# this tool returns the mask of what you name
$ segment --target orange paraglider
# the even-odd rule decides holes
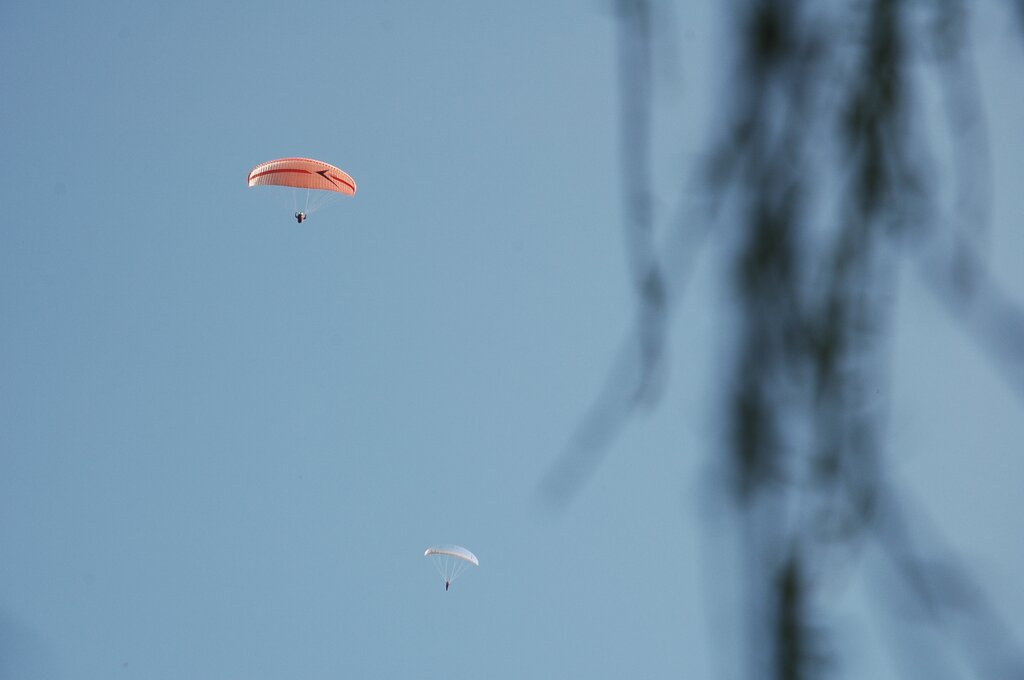
[[[314,205],[310,206],[309,191],[328,192],[327,196],[334,194],[354,195],[356,191],[356,184],[352,177],[337,167],[315,159],[295,157],[278,159],[259,164],[248,174],[248,186],[282,186],[307,190],[305,208],[295,211],[296,222],[301,223],[325,201],[314,201]]]

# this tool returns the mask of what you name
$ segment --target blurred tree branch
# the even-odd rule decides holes
[[[881,433],[885,412],[876,396],[885,382],[894,283],[904,253],[914,255],[930,287],[972,334],[1017,392],[1024,397],[1024,314],[988,275],[981,255],[986,242],[988,156],[968,33],[969,6],[962,0],[867,0],[851,3],[804,0],[733,0],[726,4],[736,37],[734,84],[719,116],[723,128],[703,167],[702,179],[714,206],[713,218],[678,217],[666,244],[655,243],[651,179],[654,0],[619,0],[617,6],[621,114],[620,153],[625,201],[626,252],[636,296],[636,318],[603,387],[543,484],[548,498],[569,501],[601,461],[610,442],[641,406],[656,400],[665,372],[668,321],[697,247],[711,229],[729,248],[729,285],[734,298],[728,396],[722,406],[727,434],[721,458],[730,500],[741,522],[739,538],[749,578],[748,676],[787,679],[822,677],[828,671],[822,601],[814,575],[871,540],[886,552],[912,599],[946,635],[956,635],[980,677],[1022,678],[1020,652],[970,576],[948,550],[937,560],[934,546],[907,528],[924,516],[919,509],[908,519],[902,491],[886,479]],[[922,111],[914,96],[913,73],[922,53],[941,82],[956,190],[950,217],[931,191],[928,143],[918,131]],[[830,225],[811,217],[823,202],[835,215]],[[944,621],[951,611],[964,623],[955,630]],[[1024,1],[1015,5],[1024,23]]]
[[[654,237],[650,169],[652,73],[652,10],[647,0],[618,0],[616,7],[618,19],[618,55],[621,111],[620,120],[620,154],[624,190],[626,195],[624,220],[626,253],[637,301],[637,318],[633,331],[623,344],[609,378],[596,402],[577,431],[565,457],[550,473],[545,483],[547,498],[556,501],[568,498],[593,469],[610,440],[639,405],[656,399],[661,374],[667,319],[666,289]]]

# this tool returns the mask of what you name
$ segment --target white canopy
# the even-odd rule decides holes
[[[466,561],[476,566],[479,566],[479,562],[476,556],[472,552],[465,548],[460,546],[447,544],[433,546],[429,548],[424,552],[424,556],[437,555],[441,555],[458,558]]]

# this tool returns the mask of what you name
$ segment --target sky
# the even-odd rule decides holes
[[[714,677],[730,662],[712,654],[723,603],[708,598],[709,583],[739,584],[737,573],[708,562],[701,529],[714,436],[714,350],[725,298],[714,252],[700,258],[672,326],[671,373],[660,405],[627,426],[590,482],[561,513],[539,502],[538,486],[602,382],[634,312],[622,241],[614,17],[602,2],[510,3],[23,2],[0,5],[0,606],[0,678],[398,678]],[[1020,518],[1024,408],[993,365],[908,266],[898,280],[887,439],[896,472],[993,594],[1010,628],[1024,640],[1024,551]],[[1024,45],[1000,3],[982,3],[974,29],[992,157],[991,270],[1010,295],[1024,305],[1020,119],[1024,113]],[[655,120],[666,144],[654,160],[664,187],[675,186],[706,142],[721,85],[722,21],[711,1],[675,13],[679,69],[663,73]],[[244,177],[259,162],[290,155],[320,157],[352,174],[360,189],[296,225],[290,190],[247,189]],[[893,678],[859,578],[837,590],[846,674]],[[465,545],[481,560],[447,593],[422,551],[437,542]]]

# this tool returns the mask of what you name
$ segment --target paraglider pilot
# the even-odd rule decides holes
[[[449,589],[450,585],[450,580],[446,580],[445,583],[445,587],[446,593]]]
[[[301,224],[306,218],[306,214],[303,212],[296,212],[295,215],[297,222]]]

